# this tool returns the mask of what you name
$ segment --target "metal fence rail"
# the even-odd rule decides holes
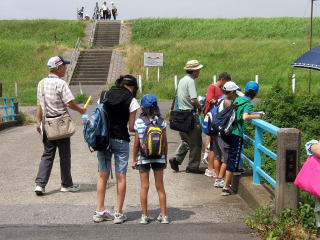
[[[79,37],[76,42],[75,47],[72,53],[70,61],[71,63],[68,67],[66,74],[66,80],[69,85],[74,71],[74,70],[76,66],[77,61],[80,53],[80,49],[81,41]]]
[[[95,19],[93,19],[93,25],[91,30],[90,37],[88,41],[88,45],[91,47],[93,44],[94,37],[95,33],[96,26],[97,24],[97,20]]]
[[[0,122],[7,122],[11,120],[15,120],[15,103],[14,105],[15,98],[11,97],[0,97]],[[9,110],[11,110],[10,114],[9,111]]]
[[[248,163],[252,167],[253,171],[253,184],[261,184],[261,177],[263,178],[274,187],[276,187],[276,181],[270,176],[262,169],[262,153],[268,156],[274,160],[277,160],[277,154],[276,154],[263,145],[263,131],[266,131],[274,135],[278,135],[279,128],[265,121],[258,119],[254,119],[250,121],[255,127],[255,141],[246,135],[245,135],[243,140],[254,146],[254,162],[242,153],[242,159]]]

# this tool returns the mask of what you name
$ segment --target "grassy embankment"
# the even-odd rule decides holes
[[[55,55],[60,55],[66,50],[72,48],[77,38],[82,37],[84,33],[85,23],[76,21],[44,20],[16,21],[10,21],[4,20],[0,22],[0,80],[3,84],[3,96],[14,96],[14,81],[18,82],[19,95],[18,100],[23,104],[35,105],[36,99],[36,88],[37,82],[47,74],[46,64],[49,57]]]
[[[132,43],[126,46],[128,58],[127,70],[131,73],[145,75],[145,70],[143,66],[143,51],[164,52],[164,66],[161,70],[161,80],[159,85],[156,80],[157,76],[156,67],[149,70],[152,81],[143,81],[144,92],[153,93],[163,99],[171,99],[174,93],[173,77],[177,74],[180,79],[184,74],[183,66],[188,59],[197,59],[205,66],[197,82],[199,94],[204,95],[208,85],[212,80],[212,76],[221,72],[226,71],[232,74],[233,80],[243,87],[246,81],[255,79],[257,73],[260,77],[261,89],[260,96],[263,96],[276,83],[286,87],[291,87],[291,75],[295,72],[297,80],[297,90],[302,94],[306,93],[308,71],[303,69],[293,69],[289,65],[308,49],[308,23],[306,18],[272,18],[268,19],[258,18],[245,18],[241,19],[139,19],[132,22]],[[319,90],[319,72],[313,70],[313,79],[312,88],[314,93]],[[319,42],[320,28],[314,30],[314,47]],[[320,25],[320,18],[315,18],[314,22],[315,26]]]

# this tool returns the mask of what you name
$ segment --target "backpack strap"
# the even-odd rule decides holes
[[[148,118],[147,116],[142,116],[141,118],[146,125],[147,126],[151,124],[152,124]]]
[[[141,118],[146,125],[147,126],[153,124],[149,119],[147,116],[145,116],[141,117]],[[162,123],[163,123],[164,119],[160,117],[158,117],[158,119],[156,121],[155,125],[161,127]]]
[[[106,97],[107,91],[102,91],[100,95],[100,102],[101,104]]]

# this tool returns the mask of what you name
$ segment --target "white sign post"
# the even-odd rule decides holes
[[[295,93],[296,83],[296,76],[294,73],[292,76],[292,89],[293,93]]]
[[[255,78],[255,82],[258,83],[259,83],[259,75],[256,75]]]
[[[176,90],[177,90],[178,83],[178,79],[177,75],[175,75],[174,80],[175,91]]]
[[[216,84],[217,80],[217,76],[215,74],[213,77],[213,83]]]
[[[15,96],[18,97],[18,85],[16,81],[15,82]]]
[[[149,71],[148,67],[158,67],[158,83],[160,79],[160,67],[163,67],[163,53],[145,52],[144,55],[144,65],[146,68],[146,75],[147,81],[149,78]]]

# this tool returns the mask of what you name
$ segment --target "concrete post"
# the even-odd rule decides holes
[[[2,83],[0,81],[0,97],[2,97]]]
[[[279,214],[282,210],[286,208],[297,209],[298,203],[298,189],[293,183],[298,172],[300,153],[301,134],[298,129],[290,128],[283,128],[279,129],[278,136],[277,162],[276,171],[276,187],[275,191],[276,205],[276,214]]]
[[[18,115],[19,113],[19,104],[20,103],[16,102],[14,104],[14,111],[15,115]]]

